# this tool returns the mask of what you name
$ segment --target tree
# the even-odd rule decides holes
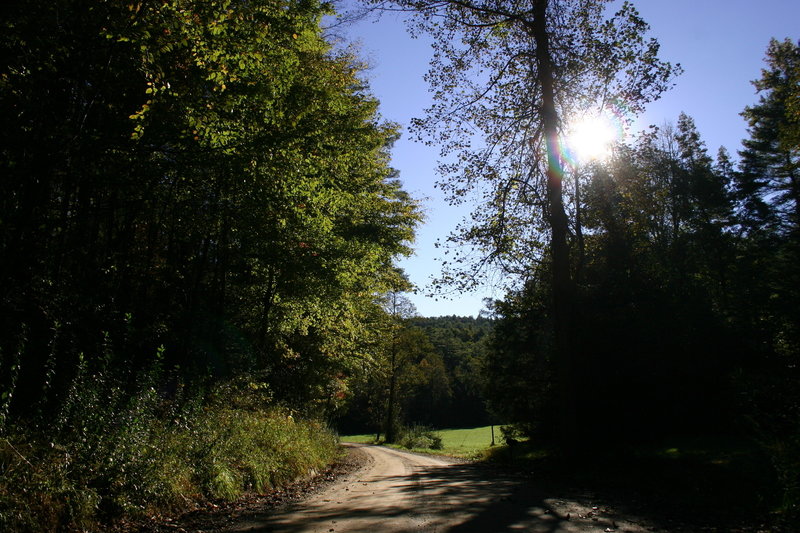
[[[558,425],[556,419],[561,411],[558,407],[553,342],[552,310],[549,280],[532,278],[519,290],[509,291],[503,299],[494,303],[492,309],[495,326],[489,337],[487,352],[481,363],[483,396],[487,399],[487,405],[495,420],[507,424],[513,424],[527,436],[542,440],[557,437]],[[546,272],[542,271],[542,277],[547,276]]]
[[[364,358],[362,367],[353,373],[353,393],[350,399],[349,411],[340,422],[343,426],[359,431],[374,429],[379,436],[383,431],[386,442],[396,442],[404,423],[422,421],[408,419],[408,407],[415,403],[424,402],[427,410],[435,406],[440,398],[449,394],[449,381],[442,356],[434,349],[427,334],[415,324],[416,310],[413,304],[399,288],[383,294],[377,299],[370,330],[371,346],[369,356]],[[403,277],[397,287],[408,287],[408,282]]]
[[[440,379],[438,390],[421,389],[408,408],[410,422],[427,424],[436,427],[471,427],[485,425],[491,421],[486,409],[486,402],[483,390],[485,381],[482,370],[486,357],[489,337],[493,328],[493,321],[483,316],[474,317],[442,316],[443,317],[414,318],[412,324],[423,331],[433,345],[435,356],[431,358],[430,368],[436,369],[441,359],[446,379]]]
[[[739,292],[735,295],[737,324],[747,333],[748,359],[739,380],[746,411],[760,442],[766,443],[784,489],[785,507],[788,519],[800,512],[797,457],[800,452],[800,429],[797,422],[800,416],[800,373],[800,248],[800,87],[800,42],[772,39],[769,44],[761,77],[753,83],[760,95],[758,103],[747,107],[742,114],[748,122],[748,138],[744,140],[739,170],[736,174],[737,217],[743,238],[737,251],[741,259],[733,268]]]
[[[800,257],[800,118],[796,104],[800,98],[800,45],[788,40],[780,41],[772,39],[767,49],[766,64],[760,79],[753,82],[760,95],[758,104],[747,107],[742,114],[749,123],[749,138],[744,140],[739,171],[736,175],[735,193],[738,203],[738,219],[741,230],[746,237],[741,252],[754,268],[753,272],[742,271],[743,276],[753,276],[746,293],[760,301],[757,313],[765,313],[769,320],[751,314],[750,322],[759,333],[754,337],[769,339],[762,345],[787,355],[796,353],[800,347],[800,296],[797,264]],[[747,304],[742,302],[743,310]]]
[[[570,118],[619,105],[636,112],[666,89],[677,68],[658,59],[658,42],[643,37],[648,27],[628,1],[615,14],[606,19],[606,0],[572,1],[449,0],[433,2],[404,0],[391,3],[418,12],[413,31],[426,31],[434,35],[434,58],[427,76],[436,102],[414,126],[421,137],[442,145],[441,184],[455,203],[476,189],[482,196],[481,207],[451,240],[472,245],[480,251],[482,260],[445,279],[463,287],[475,283],[483,269],[493,265],[527,276],[546,249],[550,256],[556,349],[558,354],[564,444],[575,444],[576,414],[571,383],[574,351],[570,345],[574,324],[575,289],[571,275],[570,222],[565,206],[560,135]],[[455,264],[463,268],[464,257],[456,257]],[[543,245],[543,231],[548,231],[547,246]]]
[[[691,118],[682,113],[675,128],[668,125],[642,135],[634,145],[622,147],[599,169],[587,190],[585,211],[589,236],[587,247],[587,279],[580,340],[595,356],[586,362],[586,374],[592,377],[587,385],[609,416],[607,428],[627,416],[628,421],[616,429],[617,434],[635,426],[634,436],[702,429],[702,420],[715,411],[726,411],[713,398],[727,397],[724,388],[731,370],[741,359],[731,324],[733,279],[730,271],[736,255],[729,189],[731,176],[724,166],[714,165]],[[637,401],[616,396],[615,391],[623,389]],[[602,394],[597,384],[609,391]],[[718,420],[731,421],[723,415]]]
[[[3,3],[0,42],[0,118],[5,126],[0,133],[0,256],[0,279],[6,288],[0,295],[0,368],[7,373],[16,357],[24,360],[15,404],[22,412],[30,407],[53,371],[64,389],[84,353],[92,365],[110,357],[126,385],[162,345],[166,368],[179,367],[186,376],[231,374],[256,369],[268,373],[271,386],[287,401],[320,402],[359,353],[373,298],[395,284],[394,258],[407,253],[420,215],[416,202],[403,190],[387,155],[397,129],[377,116],[378,104],[359,75],[361,63],[349,53],[335,51],[323,37],[320,22],[331,6],[315,0],[218,2],[187,0],[94,4],[72,0]]]
[[[398,430],[399,406],[398,396],[402,378],[409,361],[409,348],[419,347],[413,343],[408,342],[407,330],[404,326],[405,321],[416,314],[416,310],[411,301],[396,290],[387,293],[384,302],[384,308],[389,320],[388,342],[386,347],[388,354],[388,386],[386,402],[386,416],[385,431],[386,441],[391,443],[395,442]]]
[[[720,212],[718,195],[707,193],[711,183],[725,186],[724,178],[716,174],[689,117],[683,116],[677,128],[665,127],[642,135],[636,144],[617,147],[609,161],[599,162],[586,169],[588,177],[581,205],[586,230],[584,263],[573,340],[579,360],[572,374],[577,405],[585,412],[603,413],[602,417],[583,417],[580,427],[589,434],[606,432],[631,443],[679,431],[692,431],[706,423],[711,413],[721,411],[725,380],[737,357],[726,326],[724,290],[731,286],[726,272],[734,254],[725,233],[728,221],[711,214]],[[506,385],[486,391],[495,410],[536,438],[551,437],[560,412],[558,391],[551,382],[557,375],[558,363],[553,353],[551,290],[548,261],[520,290],[510,292],[494,306],[498,321],[486,366],[488,382]],[[720,424],[731,419],[719,415]]]
[[[788,39],[781,41],[773,39],[768,46],[766,60],[767,68],[763,70],[761,78],[752,82],[761,96],[757,105],[747,107],[742,114],[749,123],[749,138],[743,141],[744,149],[740,151],[741,165],[738,188],[742,209],[743,220],[751,226],[768,224],[783,232],[796,231],[800,226],[800,57],[800,45]]]

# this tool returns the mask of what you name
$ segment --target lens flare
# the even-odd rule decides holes
[[[571,122],[561,142],[561,149],[563,160],[569,165],[574,168],[592,161],[601,161],[608,158],[611,154],[614,144],[622,139],[624,135],[624,123],[622,110],[615,106],[612,110],[605,110],[598,113],[582,116]]]
[[[572,125],[571,130],[567,137],[566,143],[571,150],[575,152],[577,159],[582,162],[600,159],[604,159],[609,153],[611,144],[616,140],[616,133],[611,124],[602,117],[592,117],[580,121]]]

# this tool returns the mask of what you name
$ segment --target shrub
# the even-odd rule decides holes
[[[402,433],[399,444],[408,449],[429,449],[438,450],[443,449],[442,438],[430,428],[423,426],[416,425],[409,428],[405,428]]]

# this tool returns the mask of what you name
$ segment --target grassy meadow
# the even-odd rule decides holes
[[[472,428],[437,430],[433,432],[443,440],[441,449],[421,448],[412,448],[413,451],[419,451],[436,454],[467,458],[479,458],[485,456],[492,447],[492,425]],[[342,442],[365,443],[375,443],[375,434],[362,434],[360,435],[348,435],[339,437]],[[495,444],[499,446],[502,442],[499,426],[494,426]]]

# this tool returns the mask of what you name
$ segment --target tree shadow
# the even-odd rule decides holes
[[[753,487],[741,488],[747,481],[738,470],[701,461],[676,461],[669,458],[596,458],[588,462],[569,462],[554,457],[544,457],[539,460],[500,466],[481,463],[445,464],[437,466],[413,466],[407,475],[370,475],[370,479],[353,479],[337,493],[326,493],[324,505],[294,504],[281,511],[242,516],[233,531],[277,531],[292,533],[315,531],[336,532],[346,531],[385,532],[418,531],[469,533],[524,531],[535,533],[601,532],[638,533],[649,531],[676,532],[714,531],[719,532],[752,531],[754,502],[747,500]]]
[[[369,505],[342,493],[329,495],[337,505],[333,508],[315,508],[302,503],[291,506],[284,511],[271,516],[264,515],[247,517],[235,531],[278,531],[288,533],[316,531],[349,531],[380,532],[420,531],[466,533],[484,533],[514,531],[537,533],[561,533],[587,531],[641,532],[647,530],[637,522],[622,518],[611,508],[595,505],[587,495],[547,490],[537,485],[535,479],[509,470],[502,470],[481,464],[466,463],[462,464],[423,467],[406,476],[386,476],[374,478],[372,482],[392,486],[392,493],[402,495],[398,501],[389,494],[381,501],[370,500]]]

